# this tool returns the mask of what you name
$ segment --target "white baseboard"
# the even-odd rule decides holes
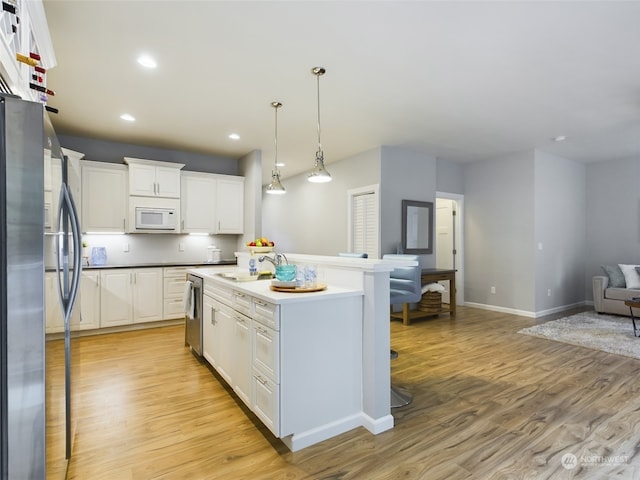
[[[290,450],[294,452],[351,430],[362,425],[362,419],[360,414],[355,414],[337,421],[303,432],[290,435],[281,439]]]
[[[375,419],[364,413],[362,413],[362,424],[367,430],[375,435],[391,429],[394,427],[394,419],[391,414]]]
[[[497,306],[491,305],[472,302],[467,301],[464,306],[466,306],[503,313],[505,313],[522,316],[533,318],[535,318],[535,312],[526,311]]]
[[[560,306],[545,310],[536,312],[514,309],[492,305],[469,302],[465,302],[465,306],[468,306],[481,309],[522,316],[530,318],[537,318],[561,312],[582,306],[589,305],[593,305],[593,302],[578,302],[573,304]]]

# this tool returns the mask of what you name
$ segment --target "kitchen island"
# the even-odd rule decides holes
[[[379,260],[287,254],[290,263],[317,265],[319,282],[328,284],[327,290],[310,293],[287,293],[271,291],[269,280],[237,282],[219,275],[220,270],[197,269],[190,272],[203,279],[203,356],[265,425],[293,451],[303,448],[362,425],[374,434],[393,428],[393,418],[390,413],[389,304],[389,273],[394,267],[407,262],[391,262]],[[251,255],[241,251],[238,255],[238,268],[244,269]]]
[[[190,273],[203,279],[202,320],[202,355],[263,423],[293,451],[359,426],[362,400],[361,384],[362,366],[362,290],[332,286],[323,291],[310,293],[285,293],[271,291],[270,280],[237,282],[221,276],[220,269],[197,269]]]

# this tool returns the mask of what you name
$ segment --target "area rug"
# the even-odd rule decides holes
[[[634,337],[632,321],[630,317],[599,314],[593,311],[587,311],[523,329],[519,333],[593,349],[624,356],[640,359],[640,338]]]

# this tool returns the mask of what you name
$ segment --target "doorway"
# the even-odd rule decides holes
[[[435,218],[436,246],[436,268],[456,270],[456,285],[453,287],[444,282],[445,290],[442,295],[442,302],[449,304],[452,287],[456,295],[456,305],[464,305],[464,275],[463,248],[464,242],[463,233],[464,195],[436,192],[436,200]]]

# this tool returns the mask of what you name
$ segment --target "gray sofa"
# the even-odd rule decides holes
[[[609,287],[609,276],[594,276],[592,280],[593,287],[594,309],[599,313],[606,313],[630,316],[629,308],[624,303],[625,300],[629,300],[633,297],[640,297],[640,290],[636,289]],[[640,315],[640,313],[634,309],[634,315]]]

